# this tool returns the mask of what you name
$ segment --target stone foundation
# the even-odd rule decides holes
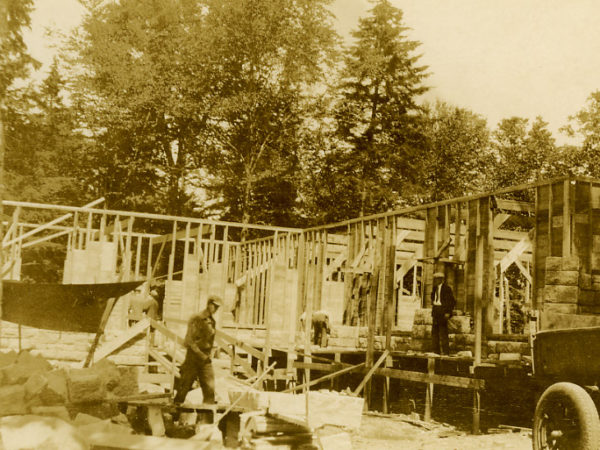
[[[65,363],[69,365],[75,365],[84,361],[89,351],[95,335],[91,333],[63,332],[38,329],[30,327],[22,326],[19,338],[19,325],[3,321],[0,324],[0,350],[4,351],[11,350],[17,351],[22,350],[27,350],[34,354],[40,355],[52,363]],[[131,340],[118,350],[107,358],[119,365],[140,365],[146,363],[146,349],[145,336],[141,335]],[[99,348],[108,341],[118,338],[121,332],[117,330],[108,330],[100,341]]]

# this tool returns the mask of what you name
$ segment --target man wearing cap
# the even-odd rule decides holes
[[[452,315],[452,311],[455,305],[455,300],[451,287],[445,283],[445,276],[443,272],[436,272],[433,276],[433,288],[431,294],[433,323],[432,328],[432,332],[433,352],[444,355],[449,355],[448,321]]]
[[[186,349],[186,356],[180,370],[181,377],[179,381],[175,402],[182,403],[197,378],[203,393],[203,403],[215,404],[214,375],[210,357],[216,331],[216,323],[214,315],[222,303],[221,299],[216,296],[209,296],[206,309],[199,314],[195,314],[190,317],[184,342]]]

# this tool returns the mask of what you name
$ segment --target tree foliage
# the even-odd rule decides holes
[[[211,53],[221,74],[222,87],[219,92],[219,99],[211,115],[207,148],[210,156],[207,162],[207,169],[213,177],[207,185],[213,198],[221,201],[212,205],[224,211],[224,218],[245,222],[266,222],[290,225],[295,222],[294,213],[298,196],[297,181],[301,128],[310,120],[314,107],[314,97],[310,95],[315,84],[324,81],[325,70],[335,59],[336,36],[331,23],[331,15],[326,7],[330,0],[233,0],[226,2],[208,1],[207,34],[212,36]]]
[[[388,209],[398,204],[403,189],[412,176],[412,169],[419,147],[423,140],[420,127],[420,109],[417,103],[417,97],[428,90],[423,84],[426,75],[426,67],[417,65],[420,55],[414,54],[420,43],[407,38],[402,11],[394,7],[386,0],[380,0],[375,3],[368,16],[360,19],[358,29],[353,32],[354,42],[346,52],[334,112],[336,128],[332,138],[331,151],[323,162],[321,181],[325,187],[318,193],[330,197],[320,199],[317,204],[336,204],[339,209],[335,214],[336,220]]]
[[[423,125],[426,138],[419,158],[417,183],[414,189],[415,200],[419,202],[428,202],[441,200],[446,198],[462,196],[478,191],[489,185],[491,175],[487,172],[494,162],[490,152],[489,132],[485,119],[471,111],[439,102],[428,107],[424,116]]]
[[[497,160],[494,171],[494,187],[496,188],[525,183],[530,183],[545,177],[552,170],[550,162],[556,150],[555,141],[547,127],[548,123],[538,116],[529,128],[529,119],[514,117],[502,120],[492,134],[493,140],[493,146],[496,152]]]

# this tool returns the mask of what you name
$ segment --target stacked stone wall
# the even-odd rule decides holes
[[[545,263],[545,285],[543,293],[543,298],[541,324],[542,329],[558,329],[596,326],[600,326],[600,275],[586,273],[580,263],[580,259],[576,256],[569,257],[547,257]]]
[[[0,350],[4,351],[9,350],[27,350],[34,354],[40,355],[53,363],[65,363],[71,365],[75,365],[84,361],[88,353],[95,336],[93,333],[63,332],[46,330],[23,326],[19,332],[19,325],[9,322],[3,321],[0,324]],[[145,335],[141,335],[131,340],[107,358],[120,365],[140,365],[146,362],[146,348]],[[117,330],[108,330],[106,334],[102,337],[98,349],[104,343],[118,338],[121,332]]]

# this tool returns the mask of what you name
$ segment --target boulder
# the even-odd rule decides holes
[[[469,316],[452,316],[448,322],[448,327],[449,333],[462,334],[466,334],[470,333],[471,329],[471,320]]]
[[[39,395],[44,390],[48,383],[48,380],[45,374],[38,372],[30,376],[24,385],[26,399],[30,399],[34,397]]]
[[[48,361],[41,356],[37,355],[33,355],[26,351],[20,353],[14,363],[3,368],[3,384],[20,384],[25,383],[32,374],[40,372],[42,373],[52,370],[52,367]]]
[[[100,401],[105,398],[105,391],[101,376],[94,369],[73,369],[68,372],[68,376],[67,380],[69,400],[73,403],[79,403]]]
[[[112,391],[115,396],[120,397],[135,395],[139,393],[138,376],[138,369],[134,366],[118,366],[119,378],[118,383]]]
[[[44,374],[47,382],[43,390],[39,393],[39,397],[44,405],[51,405],[62,404],[66,402],[68,398],[67,377],[65,371],[61,369],[57,369]]]
[[[27,407],[25,399],[25,388],[21,385],[0,386],[0,416],[18,415],[27,413]]]
[[[8,351],[10,352],[0,352],[0,369],[1,369],[12,364],[16,362],[18,355],[17,353],[13,351]]]

